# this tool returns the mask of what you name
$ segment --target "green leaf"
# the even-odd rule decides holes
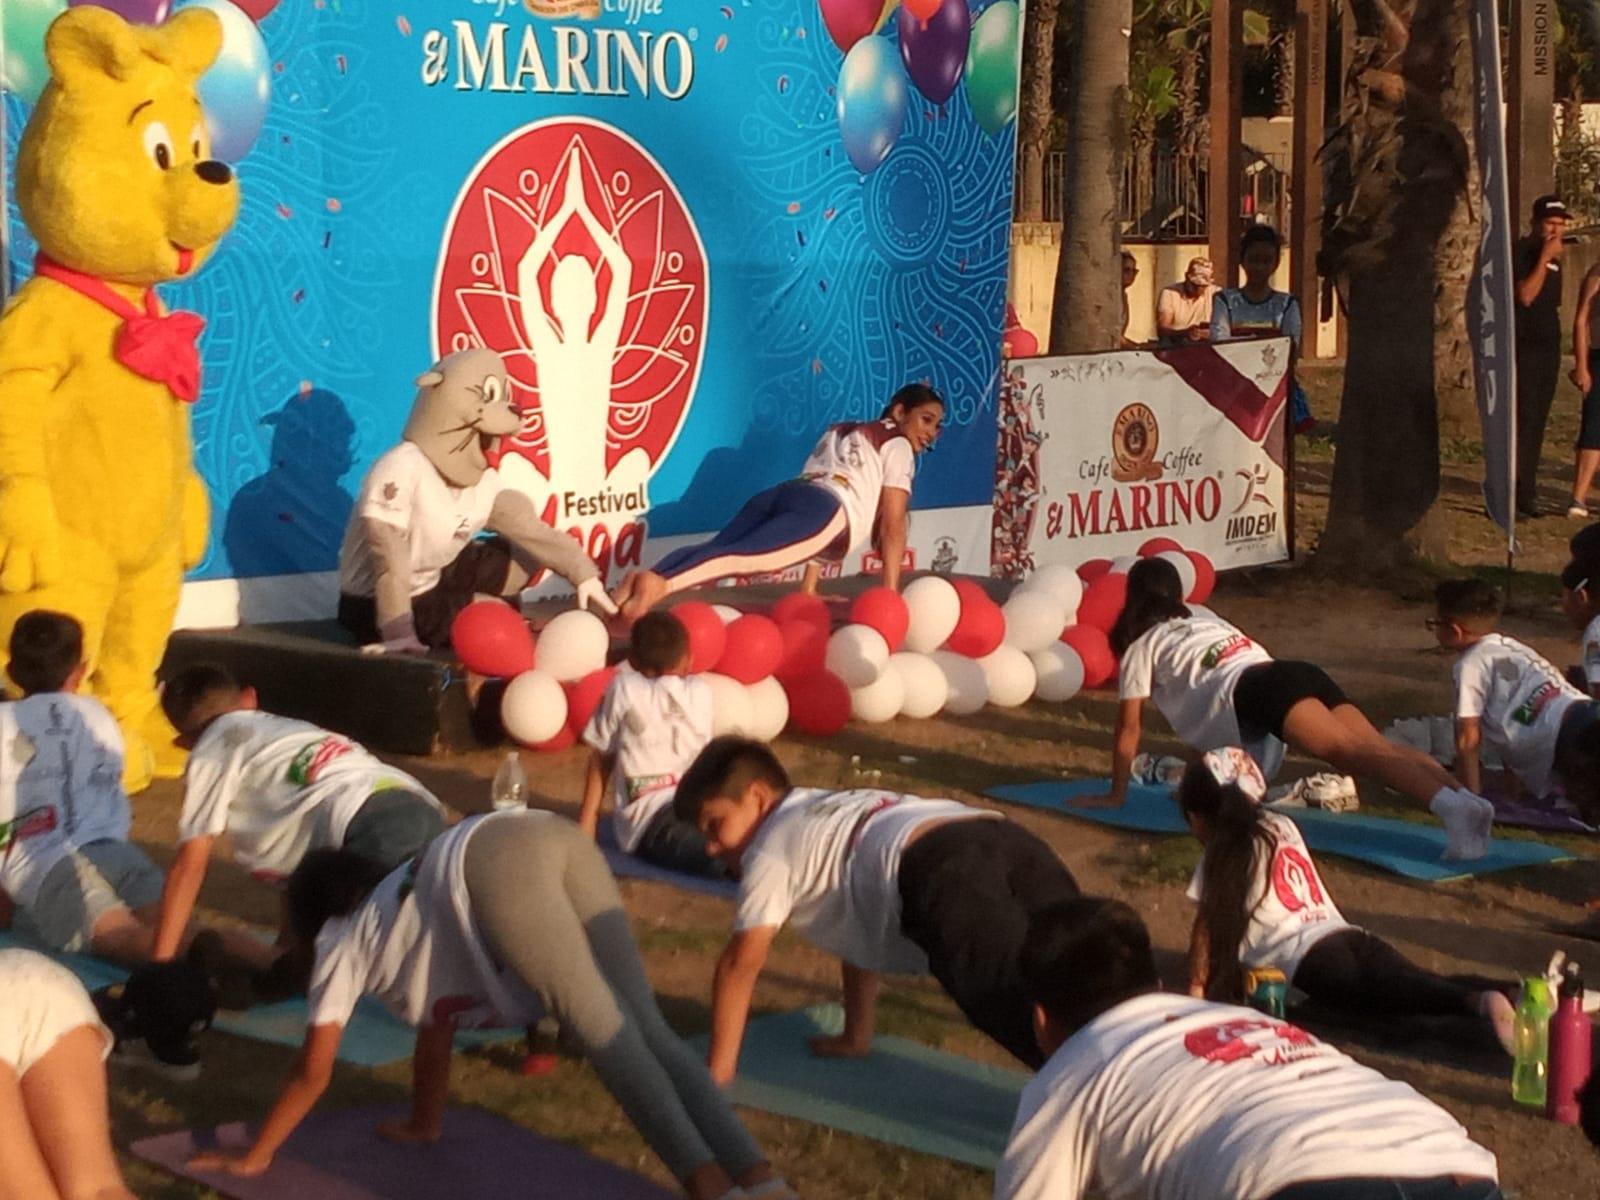
[[[1263,46],[1269,44],[1272,39],[1271,23],[1267,15],[1253,10],[1246,10],[1242,17],[1244,43],[1249,46]]]

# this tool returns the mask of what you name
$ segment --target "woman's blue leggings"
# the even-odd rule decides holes
[[[724,529],[707,542],[674,550],[653,567],[653,571],[668,580],[670,593],[728,577],[780,570],[825,554],[837,543],[844,544],[848,527],[845,511],[839,498],[825,488],[804,480],[790,480],[762,491],[747,501]]]

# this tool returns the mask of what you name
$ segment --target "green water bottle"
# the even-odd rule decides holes
[[[1548,982],[1544,976],[1530,976],[1524,979],[1521,998],[1515,1015],[1514,1036],[1515,1053],[1511,1089],[1514,1100],[1525,1105],[1543,1107],[1546,1102],[1547,1086],[1549,1022],[1554,1008]]]

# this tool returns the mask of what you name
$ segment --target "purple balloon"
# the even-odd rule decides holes
[[[900,53],[910,79],[920,92],[933,103],[942,104],[951,96],[959,83],[964,69],[971,32],[971,22],[968,0],[942,0],[938,11],[926,21],[920,21],[903,4],[898,14],[898,30]]]
[[[158,25],[164,22],[169,14],[171,0],[68,0],[68,7],[98,6],[116,13],[130,23],[146,25]]]

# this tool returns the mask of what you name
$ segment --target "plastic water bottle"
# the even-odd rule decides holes
[[[493,808],[498,811],[526,808],[528,780],[518,751],[510,751],[495,774],[491,787],[491,799]]]
[[[1591,1070],[1592,1029],[1589,1017],[1583,1011],[1584,986],[1578,964],[1569,962],[1565,968],[1556,1012],[1550,1023],[1549,1048],[1549,1071],[1546,1112],[1551,1119],[1564,1124],[1577,1124],[1580,1116],[1579,1094],[1586,1086]]]
[[[1512,1096],[1519,1104],[1540,1107],[1545,1106],[1547,1092],[1548,1041],[1549,1021],[1553,1011],[1549,984],[1543,976],[1530,976],[1524,979],[1521,997],[1515,1016],[1514,1033],[1515,1054],[1511,1085]]]

